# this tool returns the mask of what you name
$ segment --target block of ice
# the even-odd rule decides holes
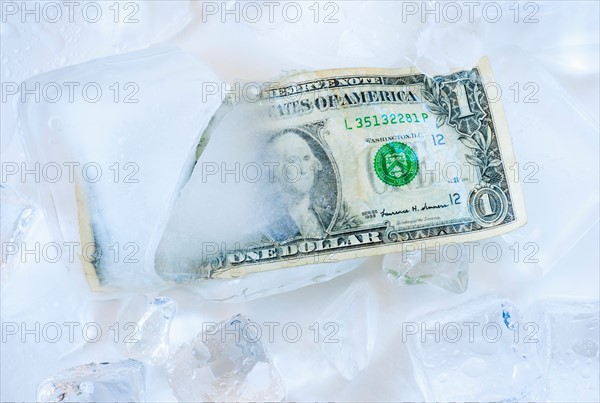
[[[206,96],[205,83],[220,83],[206,65],[176,48],[162,46],[97,60],[42,74],[26,81],[27,88],[53,88],[47,97],[27,96],[21,104],[19,114],[29,151],[32,155],[30,163],[53,168],[50,180],[42,180],[38,189],[56,240],[76,242],[87,274],[93,287],[108,286],[144,287],[157,281],[153,268],[154,245],[169,212],[171,202],[183,173],[192,168],[195,149],[201,134],[221,102],[220,96]],[[71,83],[72,97],[63,83]]]
[[[42,181],[39,196],[48,213],[48,217],[55,239],[74,243],[93,288],[151,288],[163,281],[155,272],[154,252],[170,214],[172,202],[187,179],[195,161],[195,150],[204,129],[222,102],[219,94],[207,95],[208,89],[218,88],[220,82],[202,63],[174,48],[158,47],[143,51],[97,60],[34,77],[26,83],[29,87],[54,88],[52,83],[78,83],[77,90],[89,83],[90,98],[99,87],[104,93],[96,103],[76,92],[72,101],[66,88],[56,102],[37,102],[34,96],[28,96],[20,107],[21,122],[33,164],[39,162],[42,167],[59,168],[61,173],[55,182]],[[197,283],[195,290],[206,299],[226,300],[247,299],[295,289],[307,285],[327,280],[356,268],[363,260],[308,265],[304,270],[285,270],[278,273],[258,273],[250,278]],[[237,228],[217,224],[224,214],[190,215],[176,232],[186,241],[176,242],[166,248],[167,255],[177,257],[161,267],[161,274],[177,271],[180,260],[193,253],[210,254],[210,249],[222,239],[222,233],[235,233]],[[219,183],[213,174],[208,197],[195,200],[196,209],[212,212],[217,203],[224,212],[230,204],[227,193],[216,199],[215,195],[231,184]],[[210,147],[221,151],[235,167],[237,158],[253,158],[252,154],[239,144],[235,149],[227,146],[228,136],[210,140]],[[244,202],[248,209],[254,208],[248,193]],[[190,280],[176,275],[169,279],[177,281]],[[207,146],[208,133],[200,143]],[[220,155],[214,156],[211,161],[220,161]],[[258,223],[264,216],[257,216]]]
[[[169,349],[169,333],[172,321],[177,309],[177,304],[175,300],[167,297],[157,297],[143,303],[143,309],[136,309],[134,301],[125,306],[123,314],[120,316],[119,321],[122,327],[131,327],[134,331],[127,338],[118,344],[123,354],[130,358],[135,359],[150,365],[161,365],[166,361]]]
[[[463,244],[449,244],[442,247],[385,255],[383,259],[383,269],[389,279],[402,285],[425,284],[432,284],[456,293],[461,293],[467,290],[468,282],[469,254]]]
[[[545,338],[542,344],[548,372],[547,399],[551,401],[585,401],[596,402],[600,401],[600,393],[599,386],[600,372],[599,345],[600,341],[599,318],[600,313],[598,301],[567,301],[556,300],[552,301],[544,301],[538,304],[538,308],[542,315],[542,324],[545,329]]]
[[[270,360],[254,324],[242,315],[236,315],[230,319],[216,324],[180,347],[177,352],[170,357],[167,366],[169,383],[177,399],[182,402],[197,401],[281,401],[285,396],[284,385],[277,370]]]
[[[327,358],[338,370],[343,377],[349,380],[353,379],[368,366],[373,352],[377,330],[377,303],[372,291],[367,283],[362,282],[353,285],[329,306],[318,322],[322,328],[328,331],[328,336],[322,339],[321,350]]]
[[[409,343],[411,357],[416,368],[417,379],[427,400],[444,401],[501,401],[525,399],[538,393],[543,383],[543,361],[538,349],[539,327],[534,323],[527,323],[510,301],[494,296],[486,296],[462,304],[444,311],[433,312],[404,323],[402,327],[402,338]]]
[[[37,401],[44,402],[87,402],[114,401],[118,402],[135,401],[144,401],[145,390],[143,364],[134,360],[127,360],[116,362],[91,363],[70,368],[46,379],[39,384],[37,394]]]
[[[0,219],[0,238],[2,242],[2,252],[0,266],[2,273],[2,278],[4,278],[6,269],[10,262],[21,248],[20,244],[33,222],[37,209],[30,199],[18,192],[0,185],[1,198]]]

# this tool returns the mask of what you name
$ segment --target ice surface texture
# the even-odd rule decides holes
[[[598,301],[556,300],[551,300],[538,303],[545,329],[545,337],[542,344],[548,372],[547,397],[550,401],[585,401],[596,402],[600,401],[599,345],[600,341],[599,320],[600,311]]]
[[[323,339],[321,346],[322,351],[327,358],[345,379],[352,380],[363,370],[368,366],[374,349],[377,332],[377,304],[372,290],[365,281],[353,285],[348,289],[326,309],[319,322],[325,330],[330,331],[329,336]]]
[[[1,228],[0,237],[2,241],[2,253],[0,265],[2,277],[4,279],[5,271],[14,257],[14,253],[21,248],[20,243],[33,223],[33,219],[37,210],[32,201],[28,198],[16,191],[9,189],[2,185],[0,185],[1,198],[0,219]]]
[[[49,183],[47,188],[39,187],[56,238],[81,243],[84,260],[93,261],[98,271],[100,282],[112,286],[125,285],[129,287],[153,284],[154,244],[169,211],[169,207],[182,173],[191,167],[195,147],[203,130],[220,103],[219,97],[204,97],[203,85],[208,82],[218,83],[216,76],[201,62],[175,48],[160,46],[137,52],[96,60],[33,77],[26,82],[31,88],[38,84],[43,88],[50,83],[75,82],[82,88],[87,85],[101,91],[90,90],[88,97],[77,93],[71,100],[66,89],[57,102],[36,102],[34,97],[27,98],[20,110],[20,123],[24,127],[28,147],[33,153],[33,160],[42,164],[57,164],[63,168],[63,174],[56,183]],[[79,222],[82,226],[81,234],[66,231],[70,223]],[[76,184],[80,192],[79,217],[75,216]],[[66,165],[77,162],[74,178],[69,175]],[[93,241],[97,245],[91,257],[86,245]],[[88,219],[94,235],[84,236]]]
[[[404,285],[423,284],[432,284],[456,293],[461,293],[467,290],[468,282],[469,254],[463,244],[449,244],[441,247],[409,252],[385,255],[383,259],[383,269],[389,279]]]
[[[443,401],[497,401],[527,399],[538,392],[543,385],[543,361],[538,348],[538,341],[542,336],[536,323],[526,322],[510,301],[493,295],[470,301],[444,311],[434,312],[404,323],[401,336],[410,343],[411,355],[417,371],[423,392],[428,400]]]
[[[118,402],[137,401],[144,401],[145,390],[143,364],[134,360],[127,360],[111,363],[91,363],[71,368],[52,376],[41,382],[38,388],[37,401],[46,402],[101,402],[114,401]]]
[[[134,300],[125,306],[123,314],[119,318],[121,325],[131,327],[133,330],[132,334],[122,343],[117,344],[128,358],[136,359],[150,365],[160,365],[165,363],[169,350],[169,333],[172,321],[177,309],[177,302],[171,298],[165,297],[156,297],[144,303],[142,307],[137,307]]]
[[[277,370],[270,361],[261,341],[256,326],[242,315],[236,315],[230,319],[219,323],[207,324],[206,329],[195,338],[181,346],[177,352],[168,360],[167,367],[170,384],[178,400],[183,402],[196,401],[281,401],[285,396],[284,386]]]
[[[86,1],[71,3],[72,11],[70,16],[68,4],[58,3],[54,6],[41,2],[37,8],[49,19],[31,14],[22,17],[19,11],[22,5],[24,10],[35,10],[36,6],[32,3],[26,9],[23,3],[7,4],[1,26],[2,32],[0,39],[2,51],[0,67],[1,76],[8,85],[17,84],[37,74],[97,58],[140,49],[162,41],[185,28],[192,18],[189,0],[181,0],[174,2],[163,1],[118,3],[101,1]],[[3,149],[9,145],[16,130],[16,114],[12,111],[13,102],[2,102],[0,106],[1,112],[1,145]],[[84,9],[89,10],[91,19],[86,19]],[[19,98],[20,94],[8,98],[9,101]],[[58,8],[59,15],[51,13]],[[95,13],[99,14],[96,22]]]

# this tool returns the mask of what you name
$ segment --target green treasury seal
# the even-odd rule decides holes
[[[418,159],[414,150],[404,143],[398,142],[389,142],[381,147],[377,152],[374,159],[374,168],[376,173],[380,180],[389,185],[394,186],[402,186],[411,182],[416,176],[418,172]]]

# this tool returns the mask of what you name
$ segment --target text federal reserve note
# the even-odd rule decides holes
[[[341,69],[294,74],[264,88],[256,99],[238,99],[226,106],[201,140],[203,150],[177,202],[158,248],[155,261],[157,271],[163,278],[179,281],[201,278],[237,277],[248,273],[286,267],[397,252],[409,243],[422,247],[451,242],[466,242],[498,235],[521,226],[527,221],[520,188],[509,171],[515,161],[504,113],[498,100],[489,100],[485,84],[494,81],[486,58],[476,68],[443,76],[429,77],[413,69]]]

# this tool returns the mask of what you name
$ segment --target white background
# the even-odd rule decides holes
[[[491,240],[501,246],[504,256],[498,263],[487,262],[480,247],[470,268],[469,290],[460,296],[432,286],[399,286],[388,281],[381,269],[381,258],[372,258],[351,273],[319,285],[240,304],[207,303],[187,291],[172,289],[160,293],[175,298],[180,306],[171,331],[171,348],[197,334],[203,321],[219,321],[240,312],[257,322],[298,322],[305,331],[334,300],[355,282],[366,281],[377,296],[376,344],[368,367],[349,383],[320,354],[320,348],[308,336],[298,343],[288,343],[279,338],[268,348],[286,383],[289,400],[422,400],[406,347],[399,339],[401,321],[427,311],[451,306],[490,292],[511,298],[524,311],[532,301],[554,296],[599,299],[598,182],[598,12],[597,2],[544,2],[525,8],[525,3],[499,2],[503,15],[495,22],[495,11],[479,2],[471,19],[463,2],[456,2],[464,15],[455,22],[455,11],[434,2],[415,2],[417,14],[408,13],[407,2],[338,2],[335,6],[302,2],[302,19],[291,23],[295,13],[283,14],[283,3],[274,10],[275,22],[269,22],[266,7],[257,23],[253,11],[238,3],[239,23],[234,14],[221,15],[221,1],[205,7],[200,2],[156,1],[138,3],[137,24],[114,23],[111,16],[97,23],[86,22],[76,11],[72,24],[66,17],[57,22],[28,18],[22,23],[20,15],[3,15],[1,38],[1,81],[18,82],[39,73],[95,58],[143,48],[154,43],[172,43],[206,62],[226,82],[268,80],[287,70],[344,67],[401,67],[417,65],[428,73],[447,73],[452,68],[469,68],[481,55],[488,55],[496,78],[503,91],[502,98],[518,162],[537,164],[536,183],[522,183],[529,220],[527,226],[505,237]],[[107,328],[116,320],[116,311],[133,295],[126,293],[99,295],[89,291],[82,272],[68,271],[64,265],[30,261],[17,263],[2,275],[2,322],[34,323],[95,321]],[[37,382],[61,369],[93,361],[98,362],[122,359],[107,336],[97,343],[70,343],[64,338],[55,343],[13,337],[2,343],[1,400],[34,400]],[[27,158],[17,132],[13,103],[2,101],[2,160],[20,162]],[[148,400],[174,400],[161,367],[147,370]],[[538,263],[513,262],[513,242],[534,242],[539,246]],[[44,217],[37,220],[26,242],[47,242],[51,239]],[[33,197],[35,183],[24,183],[13,177],[2,183]],[[523,85],[532,82],[537,86],[536,103],[525,102]],[[421,15],[424,6],[439,10],[437,14]],[[516,83],[522,87],[518,95],[509,88]],[[531,23],[523,22],[534,11]],[[333,12],[330,24],[323,20]],[[206,13],[217,6],[217,14]]]

